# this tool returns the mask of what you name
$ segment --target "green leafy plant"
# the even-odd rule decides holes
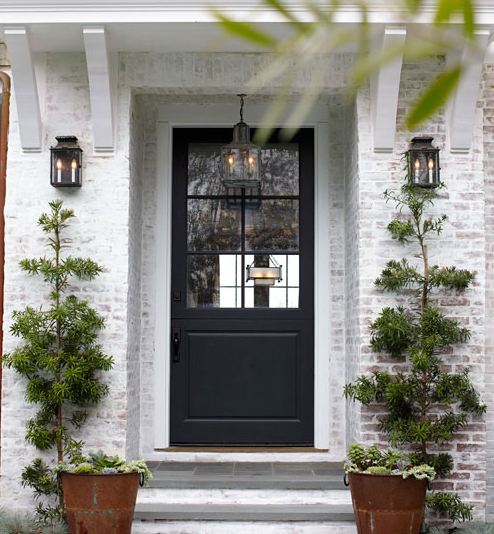
[[[397,0],[389,3],[389,10],[398,13],[407,31],[406,39],[399,43],[385,43],[380,49],[373,49],[371,44],[377,35],[369,21],[373,2],[362,0],[358,2],[357,13],[360,18],[359,24],[345,25],[338,22],[348,8],[347,4],[338,0],[330,0],[324,4],[306,2],[305,7],[312,20],[307,23],[307,16],[303,17],[289,3],[282,0],[262,0],[261,5],[266,11],[273,12],[285,22],[289,30],[283,37],[276,36],[255,22],[243,19],[234,19],[216,10],[213,13],[221,27],[230,35],[247,42],[270,53],[268,64],[250,83],[247,89],[252,92],[261,88],[272,86],[275,81],[281,84],[277,100],[264,120],[267,125],[280,123],[284,112],[288,112],[287,125],[300,124],[309,110],[319,97],[324,74],[321,68],[316,69],[310,90],[305,90],[294,106],[288,97],[296,73],[305,70],[324,53],[328,54],[347,53],[352,46],[355,52],[353,63],[348,66],[349,88],[355,90],[367,83],[380,69],[402,57],[406,60],[418,62],[438,56],[459,52],[457,60],[445,65],[444,69],[424,87],[411,107],[407,117],[407,126],[411,129],[416,127],[435,114],[448,100],[468,67],[468,57],[460,53],[466,49],[481,57],[484,51],[476,43],[474,4],[470,1],[439,0],[432,5],[422,0]],[[262,141],[269,137],[269,126],[262,136]],[[430,18],[430,24],[420,24],[420,19]],[[455,31],[447,24],[455,20]],[[293,127],[288,126],[289,134]]]
[[[50,525],[41,524],[38,518],[30,513],[22,511],[13,511],[2,508],[0,511],[0,534],[68,534],[69,532],[67,527],[64,523],[56,522]]]
[[[63,472],[93,474],[108,474],[136,472],[140,474],[143,485],[145,484],[152,478],[152,474],[144,460],[139,460],[127,461],[118,456],[110,456],[101,451],[90,453],[86,456],[79,455],[78,457],[73,456],[71,462],[60,462],[55,466],[54,471],[58,473]]]
[[[99,372],[111,370],[113,363],[112,357],[105,354],[96,339],[104,324],[103,319],[87,302],[69,293],[71,280],[91,280],[101,273],[101,267],[91,259],[62,254],[71,241],[63,236],[69,222],[75,216],[72,210],[64,209],[62,201],[49,202],[50,212],[41,214],[38,224],[48,236],[47,245],[51,255],[39,258],[22,260],[19,267],[30,275],[41,277],[50,289],[47,307],[36,308],[29,306],[13,313],[13,322],[10,328],[11,333],[23,341],[12,351],[3,356],[3,363],[8,368],[12,368],[26,380],[26,400],[36,406],[36,413],[26,424],[26,440],[41,451],[56,451],[56,461],[62,462],[66,453],[74,455],[83,445],[74,439],[72,433],[83,425],[87,416],[86,408],[95,404],[108,394],[108,386],[101,381]],[[22,473],[22,484],[32,488],[39,502],[37,512],[46,519],[57,517],[63,513],[63,497],[54,470],[40,458],[36,458]],[[56,506],[42,498],[54,496],[59,499]]]
[[[426,213],[438,196],[435,190],[418,188],[407,181],[399,192],[389,191],[384,192],[386,200],[394,203],[400,212],[400,217],[390,222],[388,228],[392,238],[401,243],[417,244],[419,262],[413,265],[406,259],[389,261],[375,283],[378,288],[385,291],[402,293],[409,298],[410,307],[384,308],[371,325],[371,348],[377,352],[387,352],[394,358],[407,358],[407,369],[400,372],[376,371],[371,375],[363,375],[345,386],[345,397],[368,405],[378,403],[385,406],[386,414],[380,421],[380,429],[387,434],[391,444],[410,448],[410,460],[413,465],[427,464],[433,467],[439,477],[446,477],[454,467],[453,457],[447,452],[437,452],[439,446],[444,449],[454,438],[455,433],[463,428],[473,416],[482,416],[486,409],[471,381],[468,367],[456,372],[450,372],[446,366],[450,346],[469,341],[470,331],[457,321],[447,317],[436,303],[436,295],[439,291],[460,293],[466,290],[474,280],[475,273],[467,270],[429,264],[428,242],[431,237],[440,235],[447,216],[433,217]],[[454,522],[472,519],[472,506],[463,503],[457,494],[436,491],[426,497],[428,508],[448,517]]]
[[[460,528],[453,528],[431,527],[426,530],[426,534],[451,534],[455,533],[460,534],[494,534],[494,523],[470,523]]]
[[[426,464],[418,465],[413,465],[408,455],[394,449],[383,450],[375,445],[365,448],[362,444],[353,443],[349,448],[347,455],[348,460],[345,464],[344,468],[346,473],[388,474],[401,475],[404,480],[412,476],[420,480],[425,479],[431,482],[435,477],[435,472],[434,468]]]

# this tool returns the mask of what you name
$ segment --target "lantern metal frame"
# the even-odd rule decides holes
[[[406,151],[407,158],[408,174],[410,183],[419,187],[432,189],[440,186],[440,168],[439,153],[440,149],[433,146],[432,142],[434,138],[430,136],[417,136],[412,139],[407,152]]]
[[[246,282],[253,280],[255,286],[274,286],[276,282],[282,282],[282,265],[278,264],[278,263],[273,256],[269,255],[269,262],[268,266],[254,266],[254,260],[251,264],[246,266],[247,276]]]
[[[232,142],[222,148],[223,170],[222,182],[227,190],[227,195],[240,188],[248,190],[254,189],[257,190],[261,187],[260,174],[260,168],[261,148],[250,141],[250,128],[248,124],[244,122],[243,111],[245,94],[239,94],[240,102],[240,121],[233,128],[233,138]]]
[[[82,155],[83,151],[79,146],[77,137],[73,136],[56,136],[57,144],[50,148],[51,154],[51,161],[50,182],[53,187],[82,187]]]

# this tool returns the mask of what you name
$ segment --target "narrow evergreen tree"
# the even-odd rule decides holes
[[[394,373],[379,370],[370,375],[359,376],[356,381],[345,386],[345,396],[367,405],[378,403],[385,406],[387,414],[380,420],[381,431],[385,432],[393,446],[402,445],[413,451],[412,459],[416,465],[426,463],[433,467],[439,477],[446,477],[454,467],[451,454],[437,451],[454,439],[454,434],[467,424],[471,417],[484,414],[486,409],[470,379],[468,367],[459,372],[448,372],[446,359],[449,346],[468,341],[471,332],[458,322],[445,316],[434,300],[437,291],[462,293],[474,281],[475,273],[454,267],[442,267],[430,264],[427,241],[434,236],[439,236],[447,219],[446,215],[431,217],[426,213],[437,197],[436,190],[419,188],[407,182],[399,191],[385,191],[385,199],[394,203],[400,212],[400,217],[390,222],[388,228],[392,238],[403,244],[416,243],[418,250],[419,265],[411,264],[407,259],[389,261],[375,284],[384,291],[412,294],[412,304],[407,310],[403,307],[385,307],[371,326],[370,345],[375,352],[387,352],[393,357],[407,357],[407,371]],[[427,508],[445,514],[453,521],[472,519],[472,507],[463,503],[457,494],[437,491],[427,496]]]
[[[72,210],[64,209],[61,200],[50,202],[50,213],[43,213],[37,222],[44,232],[49,235],[47,244],[51,254],[37,259],[25,259],[20,262],[21,268],[30,275],[41,276],[50,288],[49,303],[46,309],[28,306],[22,311],[14,311],[10,332],[23,341],[13,351],[2,356],[5,367],[12,368],[26,379],[26,400],[37,407],[36,413],[26,424],[26,440],[41,451],[56,450],[56,461],[64,461],[64,455],[78,454],[83,444],[73,439],[72,432],[82,426],[87,416],[86,407],[95,404],[108,393],[108,386],[100,381],[97,372],[110,370],[113,365],[113,358],[105,354],[97,341],[98,334],[104,325],[103,319],[88,303],[69,293],[71,280],[90,280],[101,274],[102,268],[91,259],[68,256],[62,257],[62,251],[68,247],[70,241],[61,235],[74,215]],[[40,501],[37,508],[38,513],[45,518],[60,516],[63,512],[63,499],[56,475],[48,464],[37,457],[22,473],[22,485],[32,487],[37,498],[44,496],[58,496],[58,502],[56,506]]]

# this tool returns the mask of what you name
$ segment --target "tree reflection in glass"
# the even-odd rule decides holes
[[[261,159],[262,183],[260,191],[236,191],[233,196],[222,184],[221,143],[190,143],[188,155],[187,204],[187,307],[258,308],[297,308],[299,304],[299,160],[298,144],[294,143],[284,144],[269,144],[262,147]],[[274,257],[283,268],[284,280],[272,286],[254,286],[252,281],[246,282],[246,266],[253,263],[257,266],[269,265],[269,256]],[[262,254],[251,254],[257,250]]]

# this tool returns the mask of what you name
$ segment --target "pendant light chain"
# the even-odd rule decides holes
[[[244,122],[243,116],[244,104],[244,99],[246,95],[247,94],[239,94],[237,95],[240,99],[240,122]]]

